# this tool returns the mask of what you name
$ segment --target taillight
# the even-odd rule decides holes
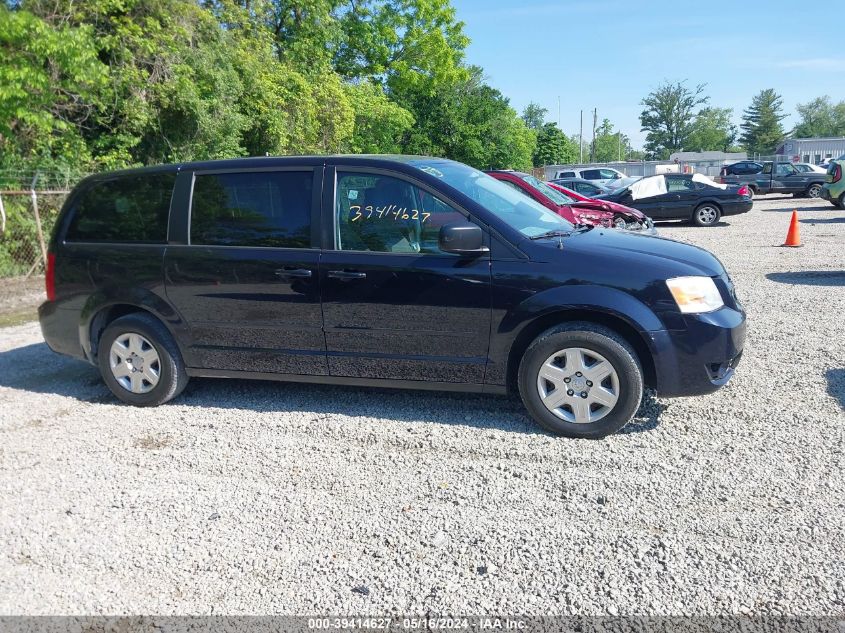
[[[833,174],[832,182],[836,183],[837,182],[842,179],[842,167],[838,162],[835,166]]]
[[[47,265],[45,275],[45,287],[47,299],[49,301],[55,301],[55,253],[48,253],[47,258]]]
[[[746,185],[742,185],[737,191],[738,195],[745,196],[749,196],[749,190],[747,186]]]

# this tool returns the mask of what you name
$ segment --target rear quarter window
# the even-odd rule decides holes
[[[84,190],[74,202],[70,224],[65,239],[69,241],[82,242],[140,243],[165,243],[167,239],[167,230],[170,204],[176,173],[157,173],[122,177],[94,183]]]

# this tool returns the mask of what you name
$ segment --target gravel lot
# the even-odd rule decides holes
[[[0,329],[0,614],[490,613],[511,614],[842,614],[845,607],[845,453],[845,345],[842,334],[845,294],[845,214],[822,201],[759,197],[752,212],[709,230],[670,224],[658,227],[664,235],[700,244],[714,251],[728,267],[749,314],[749,341],[737,377],[727,388],[711,396],[678,400],[647,398],[635,423],[603,442],[556,439],[535,429],[517,402],[502,398],[237,381],[194,380],[177,402],[151,411],[117,405],[91,366],[52,354],[43,343],[36,323]],[[804,249],[781,249],[792,208],[799,208]]]

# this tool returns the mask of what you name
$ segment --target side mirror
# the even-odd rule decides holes
[[[465,223],[454,223],[445,225],[441,227],[439,235],[439,247],[441,251],[463,255],[479,255],[487,252],[490,250],[483,245],[483,232],[481,228],[474,224],[467,222]]]

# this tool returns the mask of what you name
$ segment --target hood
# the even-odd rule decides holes
[[[662,237],[609,229],[596,228],[575,233],[562,239],[563,249],[558,249],[558,239],[526,241],[537,249],[532,249],[532,256],[545,260],[555,259],[565,252],[569,256],[577,255],[600,260],[604,268],[611,267],[625,269],[636,267],[653,279],[680,276],[721,276],[725,272],[722,264],[713,254],[702,248]]]
[[[575,205],[572,206],[576,209],[591,209],[625,215],[640,221],[645,220],[646,216],[641,211],[618,203],[610,200],[603,199],[599,200],[580,201]]]

